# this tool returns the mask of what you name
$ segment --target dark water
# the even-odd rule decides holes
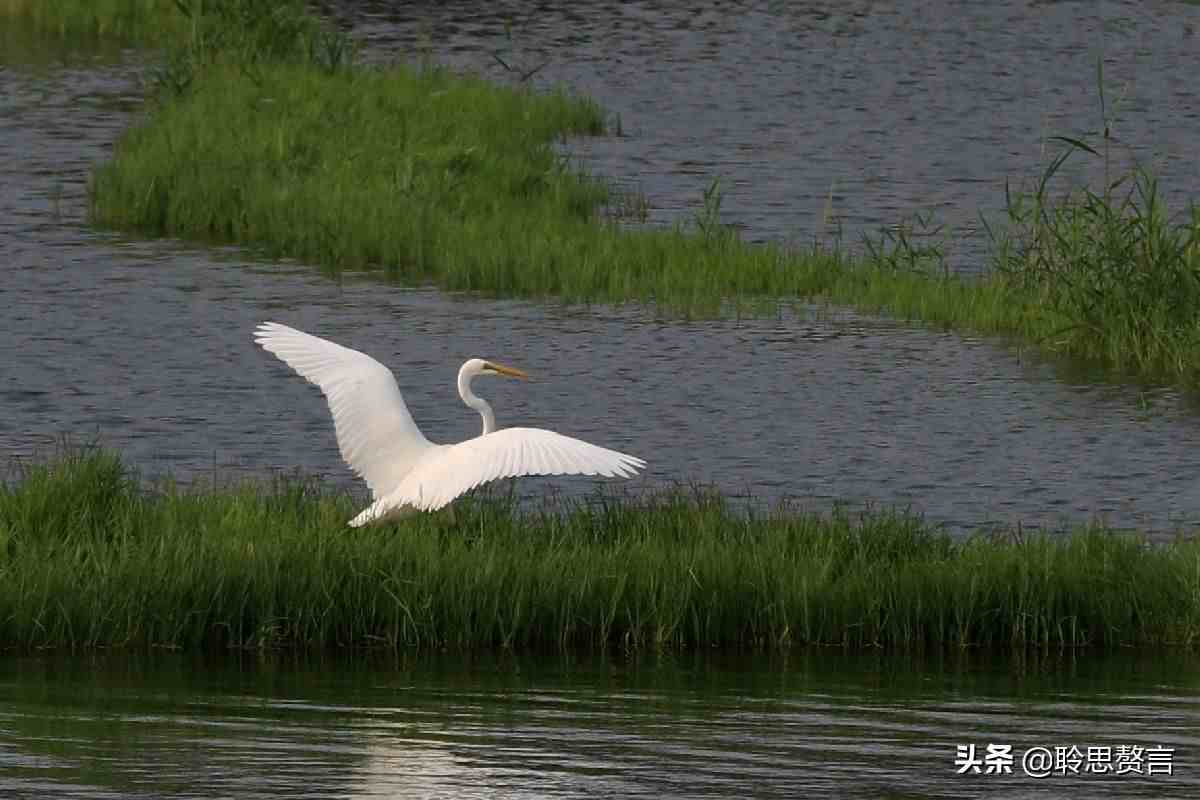
[[[1200,796],[1200,705],[1196,662],[1167,654],[1138,658],[1047,656],[1020,661],[958,659],[926,661],[818,652],[777,659],[558,660],[522,658],[308,663],[253,656],[205,663],[180,659],[0,659],[0,795],[9,800],[44,798],[538,798],[546,797],[771,798],[1180,798]],[[1080,774],[1059,772],[1037,780],[1025,774],[1021,762],[1030,748],[1073,747],[1083,754]],[[973,745],[981,756],[989,744],[1012,746],[1013,774],[958,774],[957,747]],[[1111,763],[1128,746],[1142,747],[1141,774],[1085,774],[1089,747],[1110,747]],[[1171,748],[1172,775],[1145,773],[1154,747]]]
[[[305,265],[251,263],[234,248],[216,250],[120,238],[86,226],[86,180],[92,164],[109,157],[118,134],[140,115],[139,65],[133,53],[63,51],[8,31],[0,42],[0,454],[48,453],[59,435],[98,436],[148,474],[259,476],[296,467],[349,484],[320,394],[251,344],[251,331],[264,318],[283,321],[365,350],[394,367],[415,417],[432,439],[447,441],[474,435],[479,423],[452,390],[458,364],[473,354],[502,359],[536,374],[528,385],[493,381],[479,390],[497,405],[500,424],[539,424],[643,456],[651,468],[635,488],[679,481],[709,482],[768,501],[790,495],[821,509],[836,501],[906,505],[958,528],[990,522],[1048,525],[1094,515],[1163,532],[1200,521],[1200,423],[1191,404],[1171,391],[1113,387],[1067,367],[1039,362],[1000,342],[939,333],[840,312],[800,307],[776,320],[664,322],[648,311],[485,301],[350,279],[336,285]],[[1179,159],[1181,141],[1200,141],[1193,82],[1178,78],[1198,10],[1186,5],[990,5],[970,5],[939,17],[924,9],[805,12],[749,7],[738,13],[582,4],[519,19],[518,41],[553,58],[539,78],[568,79],[622,113],[631,136],[589,144],[596,168],[619,178],[638,176],[664,220],[687,206],[708,172],[730,175],[730,209],[755,237],[784,236],[792,218],[807,227],[832,175],[859,223],[888,219],[927,192],[950,192],[956,208],[984,205],[1007,170],[1036,162],[1032,119],[1090,108],[1088,58],[1101,45],[1147,123],[1130,130],[1145,151],[1164,150],[1167,183],[1195,185],[1195,160]],[[478,62],[496,41],[498,17],[479,14],[479,4],[425,6],[383,15],[383,4],[343,5],[374,61],[395,56],[422,28],[433,32],[436,52],[461,63]],[[589,480],[530,481],[524,490],[588,491]],[[1006,103],[984,102],[983,90],[1008,92]],[[967,76],[996,73],[975,92]],[[868,182],[868,164],[887,179]]]

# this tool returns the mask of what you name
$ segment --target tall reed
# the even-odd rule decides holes
[[[1104,363],[1123,372],[1195,384],[1200,375],[1200,209],[1192,206],[1182,219],[1172,219],[1159,193],[1157,178],[1140,166],[1105,182],[1098,191],[1086,185],[1052,197],[1049,186],[1069,157],[1077,152],[1103,159],[1103,154],[1084,141],[1059,137],[1067,146],[1051,163],[1034,188],[1006,191],[1007,226],[1001,233],[992,232],[994,268],[1013,295],[1046,318],[1043,342],[1058,351]]]

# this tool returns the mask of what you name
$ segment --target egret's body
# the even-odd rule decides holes
[[[453,445],[434,444],[424,437],[409,412],[391,370],[365,354],[278,323],[267,322],[257,327],[255,341],[321,389],[328,401],[342,458],[368,483],[374,502],[348,523],[356,527],[389,519],[407,512],[439,509],[474,487],[496,479],[528,475],[574,474],[629,478],[646,465],[643,460],[544,429],[518,427],[496,430],[492,407],[472,391],[472,378],[487,374],[527,377],[523,372],[477,358],[468,360],[460,370],[457,384],[462,401],[482,415],[482,435]]]

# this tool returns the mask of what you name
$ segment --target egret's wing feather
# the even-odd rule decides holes
[[[366,354],[277,323],[267,322],[256,328],[255,341],[321,389],[327,400],[334,422],[340,452],[347,464],[364,479],[377,498],[396,489],[423,453],[432,446],[417,427],[405,403],[391,371]]]
[[[548,430],[516,427],[504,429],[430,452],[409,474],[393,492],[376,503],[379,513],[405,504],[425,511],[441,508],[462,494],[482,484],[502,478],[531,475],[573,474],[612,477],[631,477],[646,465],[642,459],[598,446]]]

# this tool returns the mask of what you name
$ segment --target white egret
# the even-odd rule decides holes
[[[320,389],[328,401],[342,458],[370,486],[373,503],[348,522],[355,527],[390,519],[414,510],[438,510],[474,487],[501,478],[531,475],[573,474],[628,478],[645,466],[644,460],[544,429],[519,427],[496,430],[492,406],[472,392],[471,381],[480,374],[528,378],[522,371],[477,358],[466,361],[458,373],[457,388],[464,403],[482,415],[482,435],[453,445],[432,444],[420,431],[407,408],[392,372],[370,356],[278,323],[266,322],[257,327],[254,340]]]

